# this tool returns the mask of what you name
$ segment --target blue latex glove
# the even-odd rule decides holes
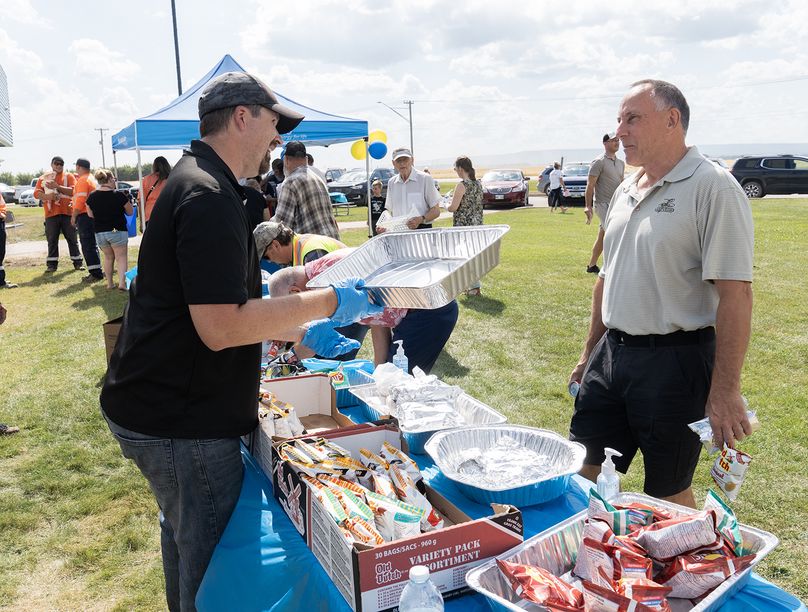
[[[353,339],[349,339],[337,332],[334,328],[340,326],[340,323],[331,319],[320,319],[309,324],[308,329],[301,342],[305,346],[316,352],[317,354],[327,358],[335,357],[359,348],[361,346],[359,342]]]
[[[364,287],[364,279],[350,278],[331,285],[336,294],[338,301],[338,306],[331,319],[342,325],[347,325],[371,315],[378,314],[383,311],[383,307],[372,303],[369,295]]]

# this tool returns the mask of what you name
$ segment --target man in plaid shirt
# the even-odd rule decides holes
[[[331,202],[325,182],[308,167],[305,145],[298,141],[291,141],[286,146],[284,160],[285,180],[278,196],[278,202],[273,221],[280,222],[291,228],[296,234],[316,234],[328,236],[340,240],[339,229],[333,215]]]

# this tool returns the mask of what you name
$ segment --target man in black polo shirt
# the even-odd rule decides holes
[[[243,474],[238,438],[256,427],[260,341],[270,337],[301,342],[322,355],[338,355],[358,345],[337,334],[333,328],[382,309],[371,304],[360,282],[354,280],[341,287],[274,300],[261,300],[259,265],[238,179],[256,175],[265,153],[282,142],[278,134],[290,132],[304,117],[280,105],[269,87],[246,73],[227,73],[212,81],[201,94],[199,106],[201,140],[195,140],[171,174],[154,207],[138,258],[138,275],[133,284],[122,327],[101,394],[102,411],[126,458],[133,459],[148,481],[160,507],[161,539],[168,606],[172,610],[194,610],[196,592],[218,541],[239,498]]]

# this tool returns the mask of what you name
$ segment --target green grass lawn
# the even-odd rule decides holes
[[[44,213],[42,208],[38,207],[25,207],[16,206],[9,208],[13,213],[15,218],[13,223],[8,225],[20,223],[19,227],[7,227],[7,242],[12,243],[35,240],[45,240],[44,227]]]
[[[81,272],[63,271],[45,278],[38,267],[6,265],[19,290],[0,292],[10,318],[0,329],[0,362],[3,367],[3,393],[0,397],[0,421],[21,426],[21,433],[0,440],[0,609],[147,610],[164,608],[156,504],[139,472],[122,458],[98,411],[98,394],[105,367],[101,323],[121,314],[126,296],[79,283]],[[572,407],[565,381],[578,356],[587,327],[592,276],[583,273],[597,226],[584,226],[582,210],[553,215],[546,209],[527,209],[486,216],[486,223],[508,223],[512,228],[503,241],[500,265],[484,279],[481,298],[460,297],[461,318],[434,372],[506,414],[510,421],[567,433]],[[756,231],[754,332],[743,376],[743,392],[761,419],[762,429],[741,445],[754,459],[735,508],[742,522],[777,533],[782,544],[760,567],[760,573],[803,599],[808,599],[808,545],[804,524],[808,511],[808,478],[804,469],[808,446],[808,422],[803,415],[808,402],[808,289],[805,282],[805,236],[808,232],[808,198],[754,201]],[[702,456],[693,484],[700,502],[711,484],[708,457]],[[623,490],[641,490],[643,469],[637,463],[623,480]],[[365,239],[366,229],[344,231],[343,239],[354,246]]]

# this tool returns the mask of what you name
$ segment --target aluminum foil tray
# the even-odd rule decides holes
[[[587,514],[586,510],[525,541],[520,545],[498,556],[502,560],[539,566],[550,571],[558,577],[573,569],[577,556],[577,551],[582,539],[582,531]],[[744,547],[756,555],[750,567],[726,580],[697,604],[685,599],[668,598],[673,612],[709,612],[717,609],[747,583],[754,567],[778,545],[779,541],[773,534],[741,524],[740,529]],[[499,570],[493,558],[466,573],[466,582],[471,588],[485,596],[491,608],[496,611],[515,610],[546,610],[546,608],[521,599],[514,592]],[[612,500],[621,504],[640,502],[671,511],[675,515],[694,514],[696,510],[637,493],[622,493]]]
[[[479,280],[498,264],[501,238],[510,228],[506,225],[477,226],[445,228],[380,234],[367,242],[307,283],[309,288],[322,288],[351,277],[358,277],[364,280],[375,302],[389,307],[406,308],[435,309],[444,306]]]
[[[455,406],[458,413],[462,415],[467,423],[471,425],[491,425],[505,423],[507,418],[489,406],[467,394],[463,392],[457,399]],[[363,402],[366,409],[366,418],[370,421],[378,420],[390,413],[385,402],[377,393],[375,383],[354,388],[351,391]],[[425,454],[425,445],[432,436],[440,430],[415,431],[404,422],[399,422],[399,428],[410,452],[416,454]]]
[[[585,449],[581,444],[567,440],[551,431],[522,426],[506,425],[463,427],[438,433],[432,436],[424,447],[444,475],[453,481],[464,495],[481,504],[499,503],[524,507],[548,502],[560,496],[567,488],[570,477],[581,469],[585,455]],[[508,436],[530,450],[549,458],[553,467],[546,475],[536,479],[526,481],[520,486],[503,485],[499,488],[483,487],[471,477],[458,474],[456,468],[467,449],[477,447],[483,449],[490,448],[502,436]]]

